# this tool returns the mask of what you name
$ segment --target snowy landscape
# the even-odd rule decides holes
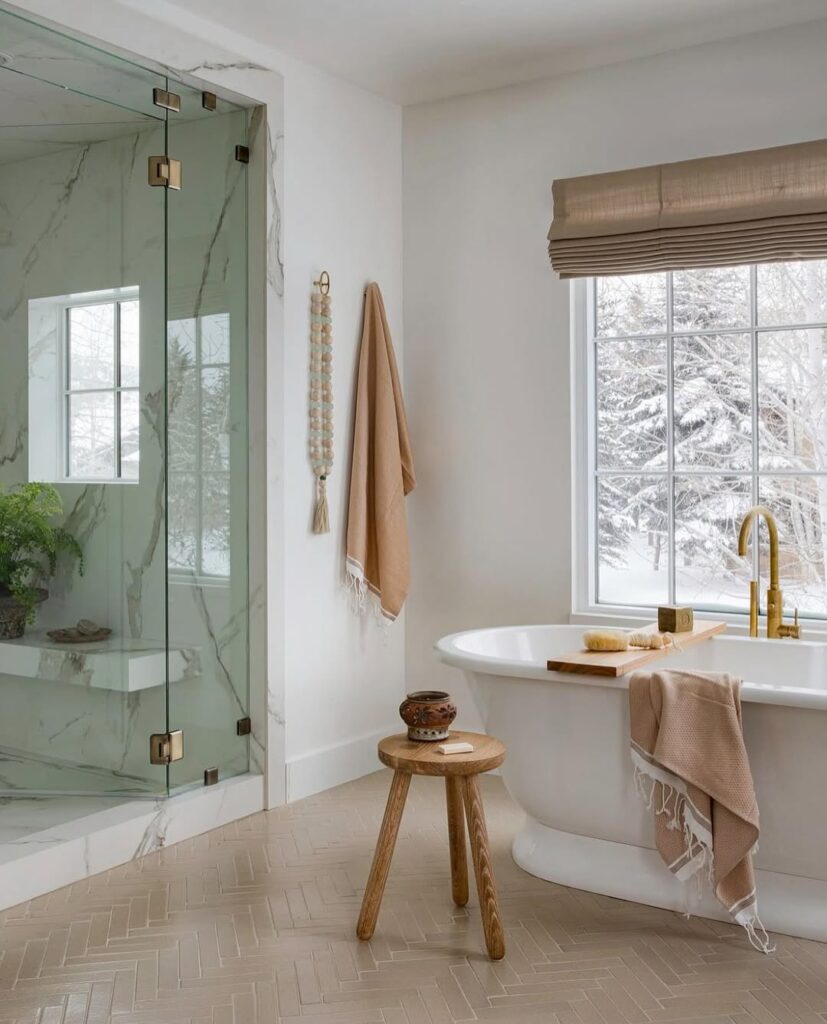
[[[594,282],[596,395],[597,594],[599,603],[654,606],[671,600],[711,609],[745,609],[753,561],[737,556],[737,536],[742,517],[758,501],[772,509],[779,526],[781,583],[788,614],[797,605],[804,615],[827,615],[827,437],[825,359],[827,320],[827,261],[806,261],[598,279]],[[768,574],[767,532],[761,527],[761,573]],[[670,561],[674,564],[674,593],[670,593]]]

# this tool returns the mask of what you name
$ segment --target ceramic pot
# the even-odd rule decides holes
[[[419,742],[428,742],[448,739],[449,729],[457,714],[457,707],[450,695],[442,691],[419,691],[408,694],[399,709],[400,716],[408,727],[408,739]]]
[[[4,586],[0,586],[0,639],[16,639],[23,636],[26,624],[26,609],[20,605],[15,596]],[[48,591],[43,588],[37,588],[37,602],[40,603],[48,598]]]

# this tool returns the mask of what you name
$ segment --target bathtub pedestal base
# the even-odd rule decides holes
[[[669,873],[656,850],[568,833],[547,826],[529,817],[513,843],[512,851],[515,862],[530,874],[555,883],[634,902],[717,920],[732,921],[710,892],[705,891],[699,903],[694,896],[694,883],[686,887]],[[755,870],[760,914],[767,930],[827,942],[827,881],[763,870]]]

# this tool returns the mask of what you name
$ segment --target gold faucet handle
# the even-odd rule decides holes
[[[801,633],[799,622],[799,614],[797,606],[794,611],[794,623],[791,625],[782,623],[779,627],[778,634],[779,638],[785,638],[800,639]]]

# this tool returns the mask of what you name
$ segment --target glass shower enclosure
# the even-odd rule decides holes
[[[248,769],[249,697],[248,632],[247,196],[249,108],[0,9],[0,797],[73,794],[131,798],[158,795],[242,773]],[[53,564],[39,516],[75,539],[83,558],[64,539]],[[30,616],[19,636],[21,599]]]

